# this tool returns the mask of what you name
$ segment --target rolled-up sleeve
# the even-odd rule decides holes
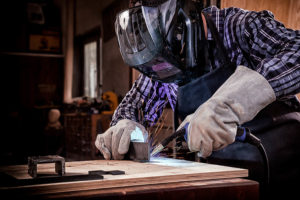
[[[134,83],[131,89],[127,93],[115,111],[110,125],[112,126],[116,124],[119,120],[123,119],[127,119],[135,121],[141,124],[146,127],[151,126],[156,123],[161,115],[163,110],[168,102],[168,98],[166,94],[165,95],[165,90],[163,84],[158,82],[153,81],[146,76],[141,74],[138,78]]]

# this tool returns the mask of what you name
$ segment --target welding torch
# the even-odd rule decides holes
[[[235,141],[243,142],[244,143],[248,143],[257,147],[261,154],[264,164],[264,168],[266,179],[266,183],[268,186],[269,182],[269,175],[270,177],[269,170],[269,163],[266,151],[264,147],[261,142],[261,140],[251,133],[250,129],[244,127],[238,126],[237,129],[237,133],[235,139]],[[165,139],[159,144],[154,148],[150,155],[153,156],[157,155],[160,152],[174,139],[181,136],[185,136],[184,137],[187,142],[188,127],[189,123],[186,123],[184,127],[174,133]]]
[[[183,135],[187,142],[187,137],[188,127],[189,123],[186,123],[184,127],[179,130],[175,132],[165,139],[159,144],[155,147],[151,153],[151,156],[155,156],[156,155],[160,152],[174,139]],[[257,146],[261,143],[259,138],[258,138],[252,134],[248,128],[246,128],[238,126],[237,131],[236,137],[236,141],[245,142],[252,144],[256,146]]]

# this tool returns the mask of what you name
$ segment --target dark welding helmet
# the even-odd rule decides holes
[[[184,81],[192,72],[192,70],[197,64],[195,56],[195,46],[194,35],[195,33],[191,18],[187,15],[182,6],[182,1],[174,0],[168,0],[164,1],[160,1],[160,5],[148,4],[141,4],[140,6],[132,7],[117,14],[115,25],[115,29],[122,57],[125,63],[149,77],[153,80],[170,83],[170,82],[179,83]]]

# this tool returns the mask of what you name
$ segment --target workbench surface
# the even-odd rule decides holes
[[[174,197],[182,197],[189,194],[189,199],[196,199],[200,196],[213,198],[211,197],[226,199],[240,199],[241,195],[245,199],[253,199],[258,197],[258,183],[242,178],[248,176],[248,171],[244,169],[180,160],[165,158],[156,158],[147,163],[143,163],[131,161],[116,161],[96,160],[86,161],[66,162],[66,176],[88,174],[89,171],[100,170],[108,171],[115,170],[121,170],[126,173],[123,175],[103,175],[103,179],[97,180],[92,180],[54,183],[26,185],[20,186],[6,186],[2,183],[0,188],[1,196],[6,195],[13,195],[21,198],[28,196],[39,199],[44,198],[67,198],[76,199],[101,197],[101,199],[141,199],[177,199]],[[19,180],[32,178],[27,173],[28,165],[16,165],[14,166],[4,166],[0,167],[0,171]],[[55,175],[54,167],[54,163],[38,164],[38,174],[48,175],[50,176]]]

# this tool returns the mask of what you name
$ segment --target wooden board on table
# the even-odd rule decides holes
[[[103,170],[107,171],[114,170],[121,170],[125,171],[125,175],[104,175],[104,179],[100,180],[79,181],[73,182],[65,182],[23,186],[13,187],[1,187],[0,190],[25,191],[31,194],[37,194],[42,195],[54,193],[90,190],[99,189],[118,188],[122,187],[147,185],[171,183],[205,180],[222,179],[227,178],[248,177],[248,169],[243,169],[210,164],[193,162],[184,160],[179,160],[167,158],[156,158],[147,163],[143,163],[131,161],[98,160],[86,161],[66,162],[66,174],[71,175],[88,174],[88,171],[97,170]],[[0,167],[0,172],[4,172],[18,179],[27,179],[31,177],[27,174],[28,165],[16,165],[12,166]],[[45,174],[54,174],[54,164],[50,163],[38,165],[38,173]]]

